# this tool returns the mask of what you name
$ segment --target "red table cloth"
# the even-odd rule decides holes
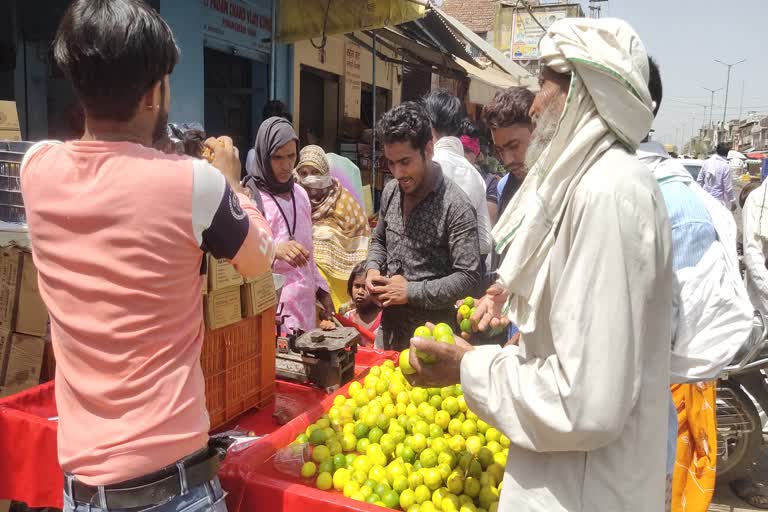
[[[31,507],[62,507],[63,474],[58,464],[56,447],[57,417],[54,392],[55,383],[52,381],[0,400],[0,476],[0,498],[24,502]],[[277,381],[274,401],[261,410],[248,412],[226,425],[223,429],[237,428],[263,436],[246,450],[227,457],[219,470],[224,487],[230,494],[227,501],[231,511],[236,510],[248,480],[240,478],[241,468],[247,473],[256,465],[263,463],[279,447],[287,434],[282,434],[275,442],[270,439],[282,430],[272,417],[276,410],[289,409],[289,417],[300,416],[283,427],[289,433],[290,426],[300,424],[323,409],[322,404],[330,398],[322,390],[306,385]],[[378,351],[360,347],[356,359],[356,376],[360,376],[367,369],[388,359],[396,361],[399,353]]]

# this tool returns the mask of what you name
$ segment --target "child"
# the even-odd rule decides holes
[[[344,314],[345,318],[366,329],[375,335],[379,328],[381,320],[381,308],[376,305],[371,299],[370,295],[366,287],[364,261],[355,266],[352,271],[348,280],[347,290],[353,305],[353,309]]]

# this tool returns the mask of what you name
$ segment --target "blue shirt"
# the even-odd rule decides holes
[[[669,215],[671,227],[672,243],[673,271],[697,265],[711,245],[716,241],[717,237],[711,218],[705,206],[687,184],[678,181],[664,182],[659,183]]]

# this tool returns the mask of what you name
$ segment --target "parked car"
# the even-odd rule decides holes
[[[705,162],[704,160],[692,159],[680,159],[680,161],[695,181],[698,177],[699,173]]]

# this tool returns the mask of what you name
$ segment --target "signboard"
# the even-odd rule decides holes
[[[360,66],[361,56],[361,49],[359,45],[347,41],[345,55],[345,83],[344,106],[344,116],[350,118],[359,119],[361,114],[361,70]]]
[[[16,105],[16,102],[12,101],[0,101],[0,140],[21,140],[21,135]]]
[[[512,60],[538,60],[539,56],[538,46],[540,40],[551,25],[557,21],[567,17],[567,12],[564,8],[563,10],[549,10],[545,12],[540,12],[535,14],[535,20],[529,13],[523,12],[519,12],[515,13],[512,19],[512,33],[510,50],[506,52]],[[539,26],[539,22],[545,28],[543,29]]]
[[[269,53],[271,46],[270,40],[271,36],[272,22],[269,6],[259,5],[255,2],[246,0],[201,0],[203,5],[203,31],[205,36],[235,47],[242,53]]]

